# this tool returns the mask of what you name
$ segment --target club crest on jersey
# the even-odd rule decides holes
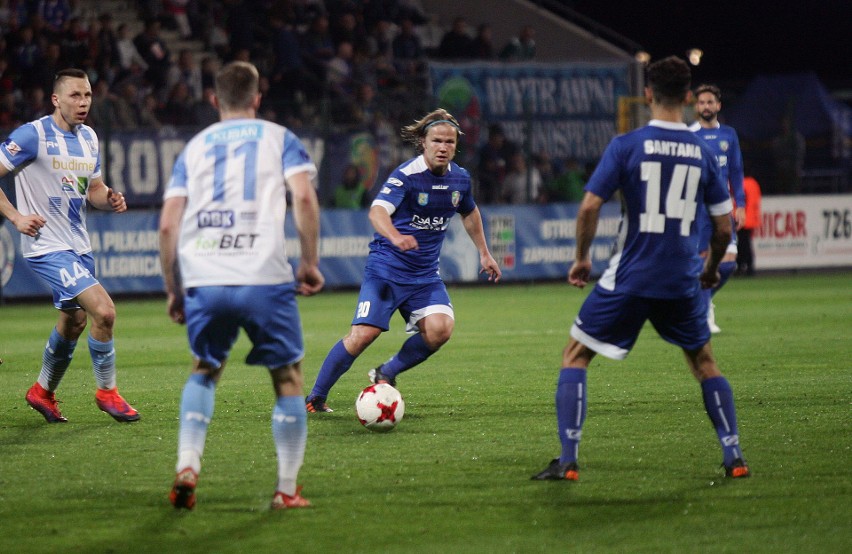
[[[63,191],[68,192],[72,192],[75,190],[75,186],[76,182],[72,177],[63,176],[61,180],[61,187]]]
[[[419,193],[417,199],[417,203],[422,206],[426,206],[428,204],[429,194],[427,193]]]
[[[460,199],[460,192],[458,191],[453,191],[451,195],[451,200],[453,207],[457,207],[459,205]]]
[[[724,152],[727,152],[729,148],[729,142],[724,140],[723,140],[719,142],[720,149]]]

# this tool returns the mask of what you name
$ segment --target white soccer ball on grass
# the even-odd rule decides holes
[[[386,383],[382,383],[368,386],[360,393],[356,400],[355,405],[358,418],[362,425],[372,431],[379,432],[387,432],[393,430],[403,417],[405,408],[404,400],[398,390]]]

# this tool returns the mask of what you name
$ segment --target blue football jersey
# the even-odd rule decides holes
[[[622,218],[615,253],[597,285],[607,290],[654,298],[682,298],[696,293],[699,287],[700,259],[698,253],[697,214],[705,209],[714,216],[731,212],[732,203],[714,154],[705,142],[690,131],[686,125],[653,120],[646,126],[615,138],[611,141],[585,189],[607,200],[620,190],[622,205]]]
[[[744,173],[742,156],[736,131],[733,127],[720,124],[715,128],[708,129],[701,127],[699,123],[695,122],[689,128],[707,142],[719,162],[723,178],[730,188],[734,201],[738,207],[745,207],[745,198],[743,186]]]
[[[375,232],[365,270],[379,277],[397,282],[416,283],[440,280],[438,269],[440,252],[449,222],[455,213],[468,214],[477,207],[471,193],[471,178],[466,170],[451,161],[447,174],[441,176],[435,175],[428,168],[422,155],[405,162],[393,171],[381,188],[372,205],[383,206],[390,213],[393,224],[400,233],[415,236],[419,246],[417,250],[402,252],[384,237]]]

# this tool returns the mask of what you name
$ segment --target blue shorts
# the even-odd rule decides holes
[[[639,297],[605,290],[596,285],[583,304],[571,330],[571,337],[598,353],[613,359],[624,359],[635,343],[646,320],[650,320],[657,332],[664,340],[688,350],[697,350],[710,340],[710,332],[707,323],[707,301],[700,292],[686,298],[666,299]]]
[[[240,327],[245,330],[253,346],[246,358],[246,364],[265,366],[274,369],[298,362],[304,357],[303,336],[293,282],[275,285],[231,286],[214,286],[191,288],[186,291],[184,307],[190,348],[195,357],[215,367],[219,367],[228,357],[230,350],[237,339]]]
[[[93,256],[89,253],[80,255],[71,250],[66,250],[48,253],[41,256],[25,258],[30,268],[48,283],[52,291],[54,307],[62,310],[77,309],[82,308],[74,299],[85,290],[99,283],[95,276],[95,266]]]
[[[384,331],[388,331],[391,316],[397,309],[405,321],[407,332],[416,332],[418,320],[434,313],[444,313],[454,318],[454,313],[445,284],[441,281],[422,284],[401,284],[374,277],[366,274],[362,283],[355,314],[352,321],[352,325],[365,324],[379,328]]]

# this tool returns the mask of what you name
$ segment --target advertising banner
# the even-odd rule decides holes
[[[852,195],[772,197],[763,198],[763,226],[754,236],[757,269],[791,269],[825,267],[852,267]],[[486,236],[492,253],[502,268],[504,281],[564,280],[574,256],[577,204],[560,203],[540,206],[481,206]],[[159,263],[158,230],[159,211],[147,210],[116,214],[95,211],[87,216],[98,278],[111,294],[154,293],[162,291],[162,277]],[[324,209],[321,213],[320,265],[329,288],[356,287],[360,285],[373,231],[365,210]],[[7,298],[49,296],[49,289],[29,268],[20,254],[20,236],[8,220],[0,228],[0,276],[3,296]],[[448,229],[442,252],[440,272],[447,283],[472,283],[486,280],[479,272],[479,256],[459,217],[454,217]],[[620,206],[616,201],[603,205],[595,240],[592,246],[593,276],[598,277],[606,267],[617,235],[620,218]],[[299,263],[299,244],[291,216],[285,226],[291,263]]]
[[[619,97],[630,96],[630,72],[627,64],[557,64],[534,63],[510,64],[480,62],[459,64],[445,63],[430,63],[430,74],[433,94],[440,104],[456,116],[465,132],[461,146],[462,152],[475,148],[483,142],[487,124],[500,123],[508,139],[519,145],[526,145],[529,152],[548,155],[552,159],[575,158],[582,162],[597,161],[608,143],[617,132],[616,126]]]
[[[817,267],[852,267],[852,195],[813,195],[815,196],[763,197],[761,209],[761,227],[753,235],[756,269],[787,269]]]

